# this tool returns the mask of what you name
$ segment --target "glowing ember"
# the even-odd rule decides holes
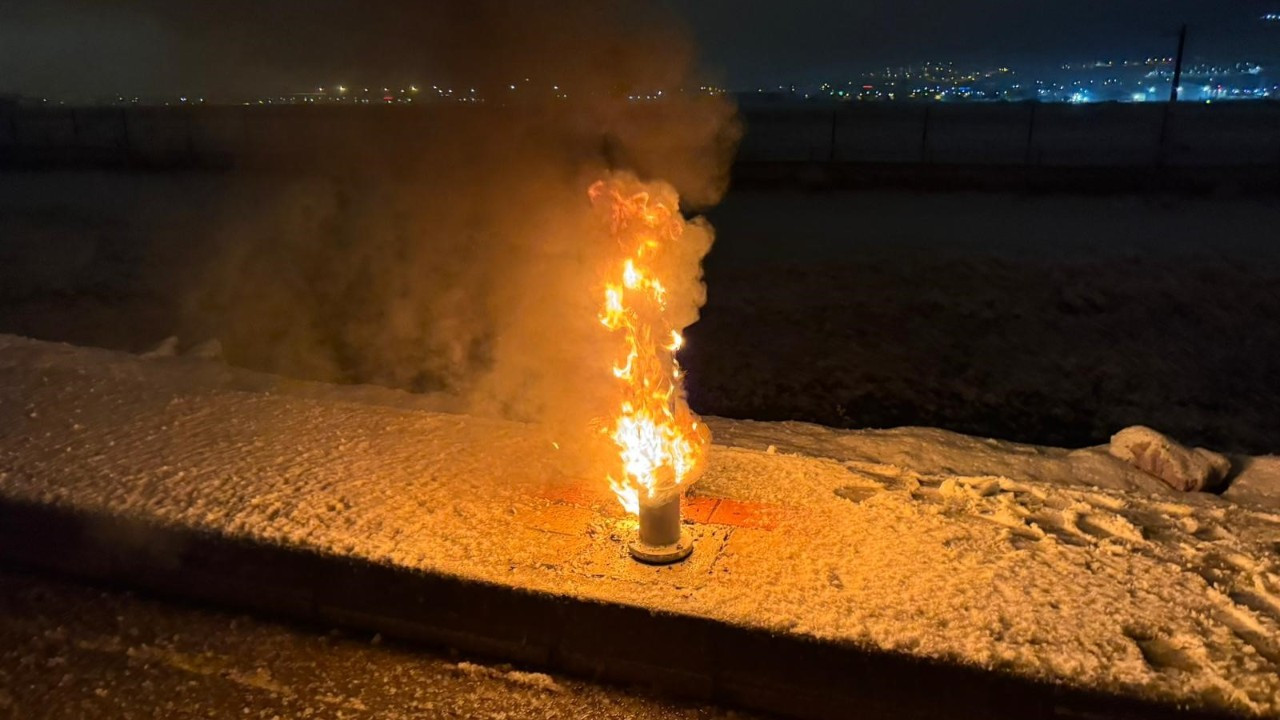
[[[691,256],[678,250],[686,228],[673,192],[646,189],[636,183],[610,179],[595,183],[588,192],[593,202],[610,210],[610,235],[619,245],[624,259],[608,274],[600,317],[601,324],[620,339],[619,358],[611,370],[621,384],[622,398],[616,414],[602,428],[618,448],[620,462],[608,478],[622,505],[635,515],[642,505],[658,505],[678,495],[699,473],[710,438],[708,430],[690,410],[684,398],[681,370],[674,354],[685,342],[669,308],[668,286],[662,281],[682,263],[687,274]]]

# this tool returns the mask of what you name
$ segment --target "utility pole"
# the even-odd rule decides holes
[[[1161,166],[1165,164],[1168,153],[1170,126],[1170,117],[1173,106],[1178,100],[1183,64],[1185,45],[1187,34],[1187,26],[1185,22],[1181,27],[1179,37],[1178,49],[1175,61],[1175,68],[1172,83],[1169,103],[1165,105],[1159,135],[1156,161],[1156,165]]]
[[[1185,46],[1187,35],[1187,25],[1184,23],[1181,27],[1175,65],[1170,97],[1170,102],[1177,102],[1178,98],[1182,72]]]

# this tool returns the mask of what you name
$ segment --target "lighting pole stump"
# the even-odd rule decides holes
[[[639,526],[636,539],[629,546],[630,556],[641,562],[658,565],[675,563],[688,557],[693,549],[692,537],[681,525],[680,496],[676,496],[663,504],[650,506],[641,505],[639,511]]]

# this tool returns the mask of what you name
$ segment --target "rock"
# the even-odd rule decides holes
[[[204,341],[189,349],[186,353],[187,356],[211,360],[223,360],[223,350],[220,341],[215,338]]]
[[[1231,463],[1224,455],[1202,448],[1188,448],[1169,437],[1145,426],[1132,426],[1124,429],[1112,436],[1108,450],[1111,455],[1132,464],[1139,469],[1160,479],[1174,489],[1182,491],[1198,491],[1211,489],[1225,480],[1231,469]]]
[[[1210,465],[1211,471],[1207,482],[1204,486],[1205,489],[1213,489],[1217,487],[1231,474],[1232,468],[1231,460],[1226,455],[1203,448],[1198,447],[1193,450]]]
[[[179,341],[176,336],[169,336],[162,341],[155,347],[151,350],[141,354],[142,358],[158,358],[173,357],[177,355]]]

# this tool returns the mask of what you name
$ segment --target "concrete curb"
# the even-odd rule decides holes
[[[640,607],[609,604],[426,573],[295,548],[258,543],[122,517],[90,514],[51,506],[0,500],[0,563],[315,624],[339,625],[601,681],[643,686],[679,696],[798,718],[1050,718],[1073,717],[1106,718],[1232,717],[1225,714],[1054,685],[1002,673],[855,646],[821,643],[798,636],[773,634],[696,617],[652,612]]]

